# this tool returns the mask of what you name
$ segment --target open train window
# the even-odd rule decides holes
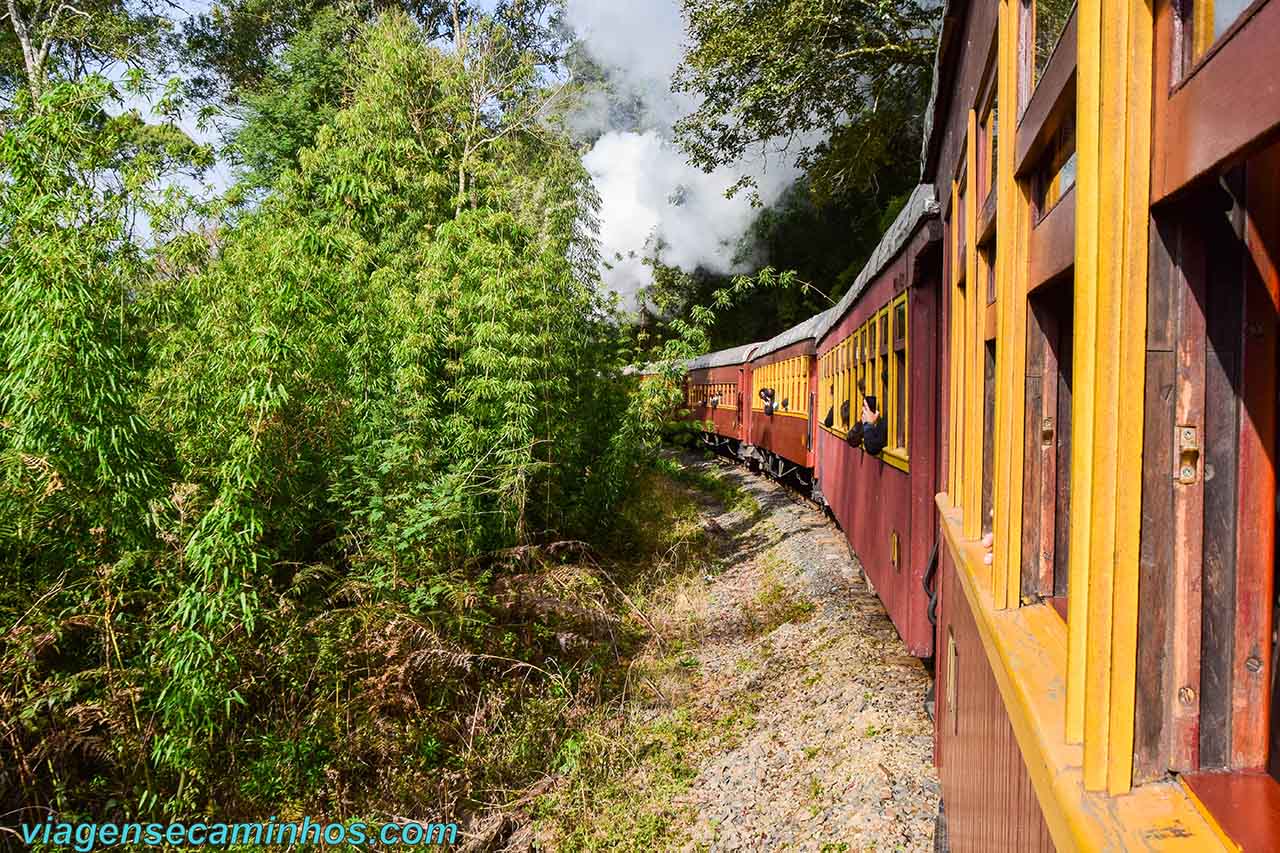
[[[1068,272],[1034,290],[1028,300],[1028,315],[1023,470],[1023,527],[1021,589],[1023,602],[1049,599],[1065,620],[1068,583],[1070,500],[1073,307],[1073,272]]]
[[[1066,113],[1061,124],[1035,167],[1033,185],[1036,219],[1042,219],[1075,184],[1077,156],[1074,109]]]
[[[833,350],[818,357],[818,411],[823,413],[822,419],[817,422],[827,428],[835,427],[836,423],[836,379],[831,373],[832,357],[837,351]]]
[[[846,338],[840,345],[838,360],[839,382],[837,389],[838,424],[840,429],[847,431],[851,424],[852,418],[850,399],[850,386],[854,368],[853,360],[854,344],[853,336]]]
[[[1022,32],[1028,34],[1021,49],[1023,62],[1022,76],[1027,84],[1021,88],[1025,94],[1022,102],[1024,107],[1030,95],[1041,80],[1075,8],[1075,0],[1023,0],[1021,7]]]
[[[870,351],[869,347],[870,335],[870,328],[864,324],[860,334],[859,358],[858,395],[856,395],[852,402],[856,417],[860,404],[859,396],[870,392],[868,386],[870,379]]]
[[[878,344],[878,326],[874,317],[869,324],[868,329],[869,340],[868,347],[869,361],[869,372],[865,394],[880,396],[878,382],[880,371],[880,348]]]
[[[878,402],[881,409],[881,413],[886,419],[890,418],[890,382],[888,375],[888,336],[888,308],[886,305],[877,316],[877,325],[879,325],[879,369],[879,398]],[[888,428],[888,420],[886,420],[886,428]]]
[[[998,107],[996,89],[996,75],[992,74],[988,84],[989,91],[984,97],[984,105],[981,110],[977,128],[978,156],[978,202],[984,207],[988,206],[990,196],[996,185],[995,177],[997,165],[998,149]]]

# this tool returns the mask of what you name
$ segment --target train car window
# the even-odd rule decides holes
[[[996,256],[997,249],[996,240],[997,238],[993,238],[988,247],[985,247],[985,256],[989,259],[985,266],[986,270],[987,288],[986,300],[988,305],[996,303],[997,295]]]
[[[1244,12],[1254,4],[1254,0],[1191,0],[1190,25],[1186,27],[1185,36],[1189,41],[1189,58],[1192,64],[1199,60],[1229,31]]]
[[[817,406],[818,410],[824,417],[819,421],[820,425],[825,420],[825,416],[829,409],[829,402],[828,397],[834,397],[834,393],[828,394],[828,378],[829,360],[829,353],[820,355],[817,368],[818,376],[818,397]]]
[[[888,305],[878,313],[879,341],[880,339],[878,385],[883,416],[886,424],[886,430],[893,421],[893,408],[892,389],[890,373],[890,330],[889,326],[890,314]]]
[[[828,428],[834,428],[836,424],[835,409],[835,402],[837,394],[836,384],[837,380],[835,373],[835,358],[838,352],[838,345],[823,356],[821,373],[822,377],[820,391],[823,396],[823,400],[820,404],[820,408],[824,415],[824,421],[826,421],[826,413],[830,412],[831,416],[829,420]]]
[[[793,397],[791,362],[787,360],[779,363],[779,382],[777,402],[778,410],[784,412],[789,412]]]
[[[833,366],[836,378],[835,395],[832,402],[834,412],[833,425],[838,430],[844,429],[847,425],[840,416],[841,402],[846,399],[847,375],[848,371],[847,358],[849,339],[847,338],[836,346],[833,357]]]
[[[878,385],[879,365],[878,327],[874,318],[869,322],[868,333],[868,368],[867,385],[864,395],[875,395],[878,399],[882,396]]]
[[[1028,92],[1033,91],[1042,77],[1075,7],[1075,0],[1024,0],[1022,7],[1022,20],[1025,31],[1033,34],[1024,61],[1027,65],[1024,70],[1029,82]]]
[[[788,410],[792,412],[803,413],[806,407],[804,403],[807,396],[801,389],[801,376],[803,359],[793,359],[790,363],[789,399],[790,403]]]
[[[1070,272],[1038,289],[1028,298],[1028,328],[1027,337],[1023,488],[1023,541],[1021,573],[1021,588],[1023,600],[1048,599],[1066,619],[1069,556],[1073,309],[1073,277]]]
[[[905,456],[908,448],[907,431],[908,419],[907,415],[908,399],[907,301],[905,292],[894,304],[894,380],[895,384],[894,403],[893,440],[891,444],[902,451]]]
[[[797,364],[795,360],[789,359],[785,364],[786,378],[784,400],[784,411],[789,412],[794,412],[799,408],[797,396]]]
[[[775,385],[776,393],[775,412],[787,412],[791,401],[790,376],[790,365],[788,361],[777,362],[777,381]]]
[[[1074,111],[1070,111],[1035,169],[1034,186],[1037,221],[1045,216],[1075,184],[1076,172],[1076,134]]]
[[[868,332],[864,323],[858,334],[857,353],[857,371],[856,392],[851,399],[851,407],[856,412],[859,407],[859,396],[866,393],[867,371],[867,362],[868,354],[867,350]]]
[[[853,408],[858,395],[861,391],[863,370],[862,366],[863,352],[863,331],[861,327],[854,334],[850,353],[851,361],[851,384],[850,393],[851,409]]]
[[[978,126],[978,150],[979,154],[978,175],[979,199],[984,205],[995,187],[994,178],[998,152],[998,112],[996,95],[994,91],[989,95],[990,99],[983,110]]]
[[[838,347],[835,364],[838,378],[837,395],[833,403],[836,410],[836,416],[835,423],[838,430],[845,430],[849,425],[847,420],[843,415],[844,408],[842,404],[848,399],[848,388],[849,384],[851,343],[850,338],[846,338]]]
[[[793,410],[801,414],[808,414],[808,401],[809,397],[808,384],[808,358],[803,356],[795,359],[794,372],[794,383]]]
[[[827,404],[823,406],[824,412],[829,408],[831,413],[830,424],[830,429],[834,430],[839,428],[838,411],[838,405],[840,380],[839,371],[839,360],[842,344],[838,344],[825,356],[826,362],[826,378],[823,386],[828,389],[828,397]]]
[[[868,322],[865,327],[863,335],[863,365],[861,394],[874,394],[874,329],[872,323]],[[857,407],[860,409],[860,402]]]

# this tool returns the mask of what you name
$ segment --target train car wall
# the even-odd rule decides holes
[[[914,193],[843,301],[836,307],[818,342],[819,426],[815,441],[817,491],[837,520],[911,653],[925,658],[933,654],[934,634],[929,618],[929,596],[924,583],[936,537],[933,497],[937,490],[935,434],[937,420],[938,260],[940,233],[932,187],[922,187]],[[878,458],[848,444],[846,437],[859,418],[864,393],[876,396],[888,425],[888,446]]]
[[[947,393],[944,490],[937,497],[945,548],[940,631],[939,694],[950,697],[988,683],[963,657],[981,654],[1001,701],[951,704],[939,717],[938,750],[945,798],[964,804],[964,821],[999,821],[1014,813],[970,799],[954,769],[984,760],[981,746],[960,734],[973,727],[1012,732],[1022,759],[991,770],[996,791],[1023,791],[1026,772],[1040,814],[1027,813],[1001,838],[1036,839],[1042,819],[1058,849],[1232,849],[1225,815],[1204,807],[1161,750],[1180,743],[1176,705],[1201,695],[1176,680],[1196,670],[1177,653],[1196,648],[1183,629],[1202,613],[1236,643],[1198,644],[1225,675],[1214,695],[1231,734],[1214,743],[1216,767],[1258,769],[1260,722],[1268,703],[1258,686],[1270,647],[1269,607],[1250,606],[1240,595],[1271,601],[1275,555],[1249,545],[1240,515],[1217,519],[1233,573],[1214,607],[1176,599],[1205,569],[1179,538],[1152,529],[1150,556],[1144,556],[1146,511],[1176,476],[1164,432],[1174,435],[1171,413],[1133,402],[1169,400],[1168,383],[1148,384],[1147,365],[1177,364],[1177,345],[1150,339],[1149,316],[1176,303],[1149,285],[1151,257],[1167,265],[1159,193],[1195,194],[1196,186],[1170,190],[1169,181],[1212,175],[1228,188],[1219,210],[1234,211],[1242,249],[1260,270],[1273,260],[1274,237],[1248,240],[1248,223],[1269,222],[1271,206],[1229,184],[1247,185],[1255,170],[1274,175],[1264,147],[1280,113],[1270,101],[1276,71],[1255,82],[1268,92],[1244,94],[1264,115],[1222,119],[1239,157],[1255,157],[1238,172],[1178,116],[1162,122],[1156,100],[1178,101],[1188,82],[1160,83],[1167,56],[1156,57],[1157,18],[1149,4],[1103,0],[1068,4],[1006,1],[949,6],[924,161],[943,201]],[[1218,413],[1250,427],[1240,436],[1218,427],[1235,449],[1220,458],[1217,507],[1231,507],[1248,498],[1266,520],[1256,539],[1266,545],[1274,534],[1274,289],[1260,288],[1258,314],[1235,320],[1236,335],[1255,322],[1258,382],[1219,383]],[[1193,78],[1229,56],[1232,37],[1247,47],[1255,23],[1268,19],[1275,2],[1255,4],[1217,37],[1229,41],[1182,65]],[[1210,533],[1210,515],[1182,498],[1183,528]],[[1261,473],[1247,486],[1234,474],[1250,440]],[[1173,541],[1170,586],[1164,588],[1154,545]],[[1208,365],[1236,365],[1240,345],[1210,347]],[[1256,403],[1260,419],[1232,415],[1231,390]],[[1176,277],[1187,277],[1189,257],[1174,253]],[[993,849],[980,840],[959,838],[959,849]],[[1171,654],[1168,671],[1148,664]],[[1188,453],[1204,431],[1189,432]],[[1249,377],[1235,366],[1223,376]],[[1180,227],[1183,239],[1202,226]],[[1191,462],[1188,482],[1202,474]]]

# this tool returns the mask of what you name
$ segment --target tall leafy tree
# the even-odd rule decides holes
[[[675,78],[674,86],[699,98],[699,108],[677,124],[678,137],[692,160],[708,169],[735,161],[755,146],[789,144],[820,197],[854,193],[885,178],[901,184],[901,175],[918,145],[921,117],[927,96],[935,40],[937,3],[925,0],[683,0],[691,45]]]
[[[6,26],[0,33],[0,85],[11,95],[16,86],[25,85],[37,101],[55,77],[79,78],[120,62],[136,64],[160,58],[162,39],[168,28],[167,6],[157,0],[88,0],[84,3],[65,0],[6,0],[0,15]]]

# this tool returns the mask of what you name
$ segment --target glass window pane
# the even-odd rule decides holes
[[[1209,49],[1236,21],[1245,10],[1252,4],[1252,0],[1193,0],[1192,41],[1192,59],[1196,60],[1203,56]]]
[[[1067,191],[1074,185],[1076,177],[1076,131],[1074,119],[1071,118],[1057,131],[1049,149],[1042,158],[1037,169],[1038,196],[1037,207],[1041,216],[1048,212]]]

